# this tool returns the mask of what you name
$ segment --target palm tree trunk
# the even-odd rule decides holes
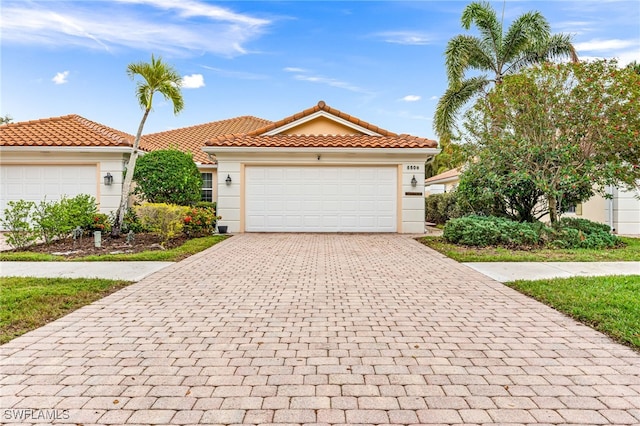
[[[147,118],[150,112],[150,108],[146,108],[138,128],[130,157],[128,162],[122,189],[121,199],[119,207],[116,213],[115,222],[112,228],[111,236],[116,238],[120,236],[125,214],[127,213],[129,194],[130,194],[136,162],[138,155],[139,144],[144,126]]]

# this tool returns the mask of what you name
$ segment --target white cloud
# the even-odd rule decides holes
[[[292,77],[296,80],[328,85],[328,86],[342,89],[357,93],[359,93],[371,95],[371,92],[345,81],[337,79],[314,74],[311,71],[300,68],[292,67],[287,67],[282,70],[296,74]]]
[[[402,101],[411,102],[415,102],[420,100],[421,98],[421,96],[417,95],[409,95],[405,96],[401,99]]]
[[[410,31],[388,31],[374,34],[375,37],[383,39],[383,41],[390,43],[408,45],[426,45],[432,43],[432,37],[427,34],[422,32]]]
[[[183,56],[200,55],[204,52],[233,56],[246,53],[245,44],[261,35],[270,21],[233,12],[229,9],[194,0],[185,0],[178,2],[167,0],[120,0],[116,2],[51,2],[12,2],[2,6],[3,44],[20,44],[70,47],[74,46],[110,51],[125,48],[147,51],[163,52]],[[153,17],[169,10],[162,22]]]
[[[193,89],[200,88],[205,86],[204,78],[202,74],[193,74],[191,75],[187,75],[182,78],[182,88],[189,89]]]
[[[61,72],[58,72],[52,79],[53,82],[58,85],[64,84],[68,82],[69,71],[65,71]]]
[[[574,43],[574,46],[577,51],[586,51],[590,52],[595,51],[605,51],[625,49],[633,46],[637,46],[637,41],[631,40],[612,39],[604,40],[598,39],[594,39],[586,42]]]
[[[292,67],[286,67],[282,69],[286,72],[298,73],[302,73],[307,72],[306,70],[302,68]]]
[[[432,96],[428,99],[431,100],[438,100],[439,98],[439,96],[435,95],[433,96]]]
[[[368,93],[367,91],[359,87],[347,82],[332,78],[320,76],[304,75],[299,74],[294,76],[296,80],[309,82],[323,84],[333,87],[344,89],[352,92],[361,93]]]

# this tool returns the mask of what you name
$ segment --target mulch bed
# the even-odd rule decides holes
[[[135,234],[132,243],[127,243],[127,236],[123,235],[119,238],[111,238],[108,234],[102,236],[101,247],[95,247],[93,235],[83,237],[75,240],[71,238],[53,241],[49,244],[38,244],[28,247],[26,251],[51,254],[64,256],[66,258],[75,258],[93,255],[118,254],[125,253],[135,253],[152,250],[164,250],[160,244],[160,240],[156,235],[144,233]],[[164,249],[169,249],[180,246],[186,242],[189,238],[185,236],[181,236],[170,240],[164,245]],[[18,252],[18,250],[10,250],[10,252]]]

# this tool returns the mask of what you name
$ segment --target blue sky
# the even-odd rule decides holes
[[[145,128],[145,134],[249,114],[274,121],[324,101],[329,105],[391,131],[433,138],[432,119],[437,100],[446,88],[443,51],[449,38],[464,32],[459,21],[467,1],[259,2],[217,2],[197,0],[27,1],[2,0],[0,115],[10,114],[16,122],[70,114],[77,114],[134,135],[142,113],[134,97],[134,83],[126,75],[127,63],[149,60],[152,53],[161,56],[184,76],[185,110],[175,117],[170,104],[158,97]],[[552,32],[570,33],[581,58],[618,57],[623,64],[640,58],[640,1],[506,1],[505,24],[526,11],[538,10],[551,22]],[[501,14],[502,1],[490,3]]]

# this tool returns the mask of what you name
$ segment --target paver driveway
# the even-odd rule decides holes
[[[395,424],[463,423],[640,424],[640,355],[524,296],[405,237],[397,235],[244,235],[238,236],[149,277],[132,286],[2,346],[2,422],[10,423],[27,411],[6,408],[55,409],[61,421],[77,424],[332,423]],[[51,415],[52,411],[28,411],[30,415]]]

